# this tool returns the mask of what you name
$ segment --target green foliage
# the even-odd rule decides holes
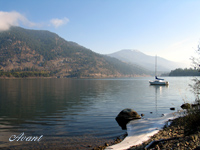
[[[188,68],[190,69],[184,68],[186,69],[177,68],[179,69],[172,70],[169,74],[169,76],[200,76],[200,72],[196,69]]]
[[[49,77],[50,75],[50,73],[45,71],[27,71],[15,72],[11,71],[13,72],[8,72],[0,71],[0,77],[15,77],[19,78],[20,76],[20,78],[29,77]]]

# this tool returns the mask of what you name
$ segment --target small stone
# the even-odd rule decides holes
[[[168,147],[168,143],[164,143],[163,146],[164,149]]]
[[[175,110],[175,108],[173,107],[171,107],[170,110]]]
[[[109,144],[107,143],[105,143],[105,146],[109,146]]]
[[[160,149],[159,145],[156,145],[156,150],[160,150]]]
[[[168,133],[165,131],[163,131],[163,135],[166,135]]]

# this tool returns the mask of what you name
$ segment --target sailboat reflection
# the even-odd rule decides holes
[[[160,116],[160,114],[158,112],[158,95],[161,96],[163,92],[163,91],[165,88],[169,88],[169,86],[165,86],[159,85],[161,86],[156,85],[158,86],[149,86],[155,88],[155,111],[156,117]]]

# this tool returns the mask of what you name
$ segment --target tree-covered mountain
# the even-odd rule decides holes
[[[48,72],[50,76],[69,77],[121,77],[125,76],[146,75],[150,73],[146,70],[137,66],[122,62],[115,58],[112,58],[108,56],[98,54],[88,49],[73,42],[67,41],[60,37],[56,34],[48,31],[35,30],[31,30],[25,29],[18,27],[12,27],[7,31],[0,32],[0,68],[1,72],[14,72],[29,71],[29,73],[34,71],[39,72],[43,71],[44,75]]]
[[[200,76],[200,74],[199,70],[191,68],[187,68],[183,69],[181,68],[177,68],[179,69],[172,70],[169,74],[169,76]]]

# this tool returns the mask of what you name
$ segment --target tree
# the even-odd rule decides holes
[[[199,98],[200,90],[200,79],[196,77],[192,80],[193,82],[193,84],[190,84],[190,88],[191,87],[193,92],[195,95],[195,99],[196,103],[200,103],[200,96]],[[194,68],[200,72],[200,45],[198,45],[198,47],[196,51],[197,55],[197,57],[194,57],[194,56],[191,58],[192,62]]]

